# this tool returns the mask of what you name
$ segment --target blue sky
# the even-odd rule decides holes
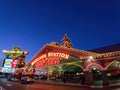
[[[0,59],[4,58],[5,57],[3,53],[2,54],[2,50],[6,49],[7,50],[11,50],[13,46],[17,46],[24,50],[28,51],[29,53],[26,58],[26,62],[28,63],[35,54],[47,43],[49,43],[53,41],[58,42],[60,45],[61,41],[61,40],[65,33],[67,33],[73,44],[73,48],[84,50],[88,50],[91,49],[105,46],[113,44],[120,43],[120,1],[118,0],[0,0],[0,51],[1,51],[0,55]]]

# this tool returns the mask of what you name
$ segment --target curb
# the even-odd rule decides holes
[[[75,84],[67,83],[63,83],[51,82],[38,81],[34,81],[37,82],[38,82],[42,84],[49,84],[62,85],[72,86],[83,87],[96,88],[107,88],[111,87],[120,86],[120,83],[116,84],[112,84],[114,85],[110,84],[112,85],[102,86],[103,85],[99,86],[89,85],[83,85]]]
[[[78,86],[81,87],[79,86],[84,87],[91,87],[87,85],[82,85],[69,83],[62,83],[50,82],[46,82],[40,81],[36,81],[34,82],[38,82],[42,84],[42,83],[45,84],[50,84],[61,85],[74,86]]]

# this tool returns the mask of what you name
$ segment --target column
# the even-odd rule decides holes
[[[109,85],[108,76],[107,78],[106,71],[104,70],[100,72],[102,73],[102,75],[103,85]]]
[[[94,84],[93,79],[92,72],[88,71],[83,72],[85,73],[85,85],[93,85]]]

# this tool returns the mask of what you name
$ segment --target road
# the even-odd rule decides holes
[[[101,88],[93,88],[82,86],[78,86],[68,85],[54,84],[49,84],[36,82],[33,84],[21,84],[18,82],[14,82],[8,81],[5,79],[0,79],[0,85],[2,86],[7,90],[120,90],[120,86],[109,87]]]

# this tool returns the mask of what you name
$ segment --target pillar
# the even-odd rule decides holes
[[[92,73],[93,72],[87,71],[84,72],[85,76],[85,85],[93,85],[94,84],[93,79]]]
[[[109,83],[107,75],[105,70],[101,71],[102,74],[103,86],[108,85],[109,85]]]

